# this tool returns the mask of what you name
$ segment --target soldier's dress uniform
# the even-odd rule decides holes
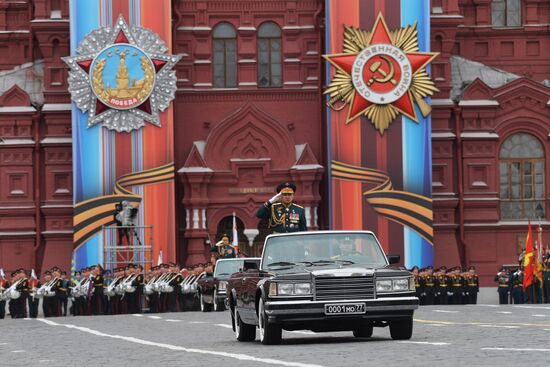
[[[445,305],[449,304],[448,303],[449,281],[449,277],[445,274],[440,274],[435,277],[436,281],[435,282],[436,304]],[[442,267],[438,270],[446,270],[446,267]]]
[[[468,297],[467,303],[470,304],[477,304],[477,296],[479,292],[479,279],[477,275],[476,274],[468,273],[465,277],[464,281],[465,283],[466,292]],[[475,268],[470,267],[470,269],[474,269],[475,271]]]
[[[514,304],[524,304],[523,283],[523,275],[522,270],[518,268],[515,272],[513,272],[511,277],[510,284],[511,299]]]
[[[36,290],[40,288],[41,286],[41,282],[37,279],[33,278],[29,278],[29,286],[30,294],[28,299],[29,317],[32,318],[37,318],[38,314],[39,299],[35,295]]]
[[[10,286],[10,282],[3,278],[0,278],[0,293],[3,291],[7,290]],[[0,319],[4,319],[5,317],[6,301],[4,300],[0,300]]]
[[[508,295],[510,287],[510,278],[509,274],[504,270],[506,269],[501,269],[501,270],[495,277],[495,281],[499,282],[498,283],[499,304],[508,304]]]
[[[17,285],[15,289],[21,293],[20,297],[15,300],[11,300],[10,303],[15,301],[14,308],[15,315],[12,315],[12,318],[27,318],[27,309],[26,305],[29,292],[29,286],[28,279],[24,277],[24,280]],[[19,272],[24,272],[23,269],[19,269]]]
[[[274,233],[285,233],[303,231],[307,231],[307,224],[305,214],[305,210],[302,206],[292,203],[286,205],[280,202],[271,203],[267,200],[258,210],[256,214],[258,218],[269,220],[268,226],[272,231]],[[277,192],[282,194],[287,193],[294,193],[296,190],[296,186],[288,182],[280,184],[277,188]]]
[[[104,287],[104,278],[102,274],[99,275],[92,277],[93,287],[94,290],[92,295],[90,304],[91,308],[91,313],[94,315],[103,315],[103,305],[104,291],[103,293]]]
[[[544,294],[544,303],[550,303],[550,270],[548,267],[544,267],[542,271],[543,282]]]
[[[436,280],[434,275],[432,274],[427,274],[423,276],[423,290],[425,294],[425,305],[433,305],[435,301],[435,290]]]
[[[450,304],[459,305],[457,304],[462,304],[462,296],[464,284],[463,280],[461,275],[459,274],[453,273],[455,274],[450,275],[450,286],[449,288],[452,295],[450,298]],[[453,272],[457,270],[457,268],[453,268]]]

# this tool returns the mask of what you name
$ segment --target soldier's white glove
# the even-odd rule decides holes
[[[277,194],[270,199],[269,200],[269,201],[272,205],[273,203],[279,201],[281,194],[279,193]]]

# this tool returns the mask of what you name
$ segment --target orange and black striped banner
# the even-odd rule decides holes
[[[394,190],[390,179],[384,171],[356,166],[347,164],[333,160],[331,164],[333,178],[362,182],[376,185],[375,187],[364,192],[363,195],[375,211],[377,213],[388,219],[401,224],[413,230],[431,244],[433,244],[433,220],[432,199],[421,195],[403,191]]]
[[[129,190],[131,186],[152,184],[172,181],[175,175],[174,170],[174,162],[168,164],[147,170],[132,173],[122,176],[116,181],[113,195],[108,195],[95,198],[78,203],[74,206],[73,215],[73,243],[74,249],[79,248],[90,238],[105,226],[115,223],[116,205],[124,201],[129,201],[134,207],[138,207],[142,200],[140,196]]]

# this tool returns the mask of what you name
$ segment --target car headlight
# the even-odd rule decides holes
[[[311,284],[309,283],[298,283],[294,284],[294,291],[295,295],[306,295],[311,294]]]
[[[410,277],[409,280],[409,290],[411,291],[415,291],[416,289],[415,281],[413,277]]]
[[[311,283],[279,283],[274,282],[269,284],[269,296],[298,296],[311,295]]]
[[[376,283],[376,291],[379,292],[391,292],[392,290],[392,281],[390,280],[377,280]]]
[[[405,278],[406,279],[396,279],[392,281],[393,283],[393,290],[396,291],[405,291],[409,290],[409,280]]]
[[[277,295],[292,295],[294,292],[294,284],[290,283],[277,283]]]
[[[221,290],[226,290],[227,282],[225,281],[220,281],[218,285],[218,289]]]

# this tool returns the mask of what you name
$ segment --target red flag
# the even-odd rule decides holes
[[[525,254],[524,259],[523,266],[524,264],[524,269],[523,288],[524,290],[533,283],[534,269],[534,262],[533,243],[531,225],[529,220],[528,225],[528,232],[526,242]]]
[[[540,224],[539,223],[538,232],[537,248],[534,269],[534,276],[538,278],[539,280],[539,285],[542,289],[543,287],[543,277],[542,270],[543,266],[542,265],[543,261],[542,252],[542,228]]]

